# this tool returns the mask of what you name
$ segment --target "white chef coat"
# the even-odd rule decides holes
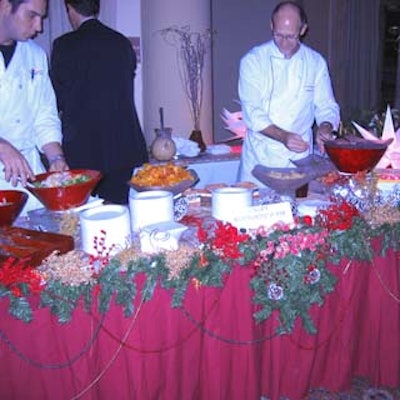
[[[33,41],[18,42],[14,54],[6,70],[3,57],[0,51],[0,137],[8,141],[25,156],[35,174],[45,171],[40,159],[40,155],[38,149],[42,149],[43,145],[52,142],[61,142],[62,138],[60,121],[58,115],[55,94],[48,73],[48,63],[46,53]],[[10,183],[5,181],[4,170],[0,166],[0,189],[14,189],[23,190],[22,186],[13,187]],[[28,210],[44,206],[31,195],[23,211],[25,214]]]
[[[243,119],[248,129],[243,146],[238,180],[243,181],[251,181],[260,184],[258,180],[252,176],[251,171],[258,164],[270,167],[293,167],[289,160],[300,159],[307,156],[311,152],[313,140],[312,127],[315,120],[319,124],[324,121],[331,122],[336,130],[340,120],[339,106],[335,100],[327,65],[323,57],[318,53],[301,43],[299,50],[290,58],[285,58],[272,40],[250,50],[240,61],[239,94],[243,115]],[[281,143],[265,136],[258,132],[273,124],[288,131],[300,134],[305,141],[309,143],[309,149],[302,153],[296,153],[289,150]]]

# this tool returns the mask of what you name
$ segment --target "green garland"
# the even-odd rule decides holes
[[[371,240],[379,237],[380,248],[378,253],[384,256],[389,248],[399,252],[400,224],[385,224],[373,229],[362,217],[353,217],[351,225],[347,230],[328,230],[316,222],[313,226],[302,224],[290,229],[281,230],[277,229],[266,236],[245,237],[230,227],[220,226],[230,240],[215,240],[215,230],[209,232],[199,251],[193,253],[189,262],[176,278],[170,278],[166,254],[145,255],[139,256],[123,265],[117,257],[111,259],[92,282],[75,286],[67,285],[55,280],[49,280],[40,291],[40,307],[46,307],[63,323],[70,321],[74,310],[82,305],[87,312],[94,304],[101,314],[107,313],[112,301],[121,307],[127,317],[134,313],[134,301],[138,296],[141,300],[150,301],[157,286],[170,290],[172,295],[171,307],[181,307],[188,287],[194,284],[205,287],[222,287],[226,276],[235,268],[253,268],[254,275],[250,282],[256,311],[254,317],[257,323],[261,323],[270,317],[274,310],[278,311],[279,319],[279,333],[290,333],[293,329],[296,319],[300,318],[306,330],[314,334],[316,330],[310,315],[310,309],[314,304],[322,305],[326,296],[335,289],[336,278],[327,267],[328,263],[336,265],[343,259],[372,261],[373,255]],[[267,248],[269,242],[278,245],[284,236],[300,238],[304,235],[321,235],[324,231],[329,233],[314,249],[306,248],[299,254],[288,253],[285,257],[278,259],[272,257],[276,252],[260,259],[260,253]],[[9,298],[9,312],[15,317],[26,322],[32,321],[33,313],[30,301],[35,295],[29,289],[29,285],[25,282],[19,284],[20,293],[18,295],[0,280],[0,298]],[[136,277],[142,273],[145,279],[141,293],[137,292]],[[238,257],[227,257],[227,251],[233,252],[232,244],[236,241]]]

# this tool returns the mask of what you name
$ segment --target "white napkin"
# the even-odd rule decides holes
[[[157,253],[164,250],[169,251],[176,251],[179,247],[179,240],[183,232],[189,228],[177,222],[164,222],[150,225],[144,227],[139,231],[140,243],[142,252],[149,253]]]
[[[188,157],[195,157],[199,155],[200,151],[199,145],[195,142],[188,139],[185,139],[175,135],[172,135],[172,139],[174,140],[176,147],[176,154]]]
[[[391,138],[394,140],[388,147],[385,153],[375,168],[387,168],[391,163],[391,154],[400,152],[400,128],[395,132],[394,127],[393,120],[390,106],[388,104],[381,139],[379,139],[374,135],[360,125],[353,121],[352,122],[361,135],[366,139],[376,141],[378,142],[387,140]]]
[[[225,124],[225,129],[235,134],[235,136],[226,140],[227,141],[231,141],[237,139],[244,138],[246,134],[247,130],[247,126],[245,124],[242,119],[242,111],[234,112],[230,112],[226,109],[224,107],[221,116],[221,118]]]
[[[217,144],[215,145],[208,145],[206,149],[206,152],[213,155],[218,155],[229,154],[231,151],[231,147],[227,145],[223,144]]]
[[[80,212],[87,209],[97,207],[103,204],[104,200],[104,199],[97,196],[90,196],[87,202],[84,204],[80,206],[76,207],[72,209],[71,210],[75,212]]]

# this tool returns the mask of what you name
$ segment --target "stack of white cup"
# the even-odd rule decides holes
[[[156,191],[131,192],[129,199],[129,205],[131,217],[131,227],[133,232],[137,232],[144,227],[155,223],[166,222],[174,222],[174,211],[173,196],[171,192],[159,190],[154,190]]]

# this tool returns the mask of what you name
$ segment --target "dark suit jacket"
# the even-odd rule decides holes
[[[136,57],[129,40],[119,33],[109,28],[96,19],[92,19],[83,23],[76,31],[68,33],[55,40],[52,51],[50,72],[57,97],[63,128],[63,146],[67,161],[71,168],[87,168],[100,170],[105,177],[97,188],[97,193],[107,200],[119,203],[126,203],[128,190],[127,181],[130,177],[131,169],[149,160],[146,145],[134,105],[133,84],[136,67]]]

